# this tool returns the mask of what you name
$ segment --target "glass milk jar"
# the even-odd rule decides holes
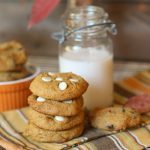
[[[113,49],[112,42],[107,33],[107,31],[113,29],[112,23],[108,19],[108,15],[102,8],[93,6],[87,6],[83,7],[75,8],[66,12],[63,19],[64,23],[64,39],[61,41],[59,51],[59,66],[60,72],[72,72],[82,76],[87,80],[89,84],[89,88],[84,96],[84,104],[88,109],[92,109],[96,107],[105,107],[111,105],[113,101]]]

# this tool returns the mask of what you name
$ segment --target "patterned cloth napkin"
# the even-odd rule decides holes
[[[86,137],[92,137],[98,135],[106,134],[106,132],[101,130],[91,128],[87,128],[82,136],[82,137],[77,138],[68,142],[60,144],[52,143],[39,143],[32,140],[23,136],[22,133],[27,123],[27,113],[28,108],[22,108],[24,109],[15,110],[1,113],[0,116],[0,138],[8,141],[9,142],[22,146],[24,149],[31,150],[59,150],[66,146],[74,143],[78,141],[82,140]],[[125,132],[121,132],[114,135],[108,136],[104,138],[97,139],[79,146],[75,149],[72,150],[139,150],[147,148],[145,147],[150,147],[150,125],[145,126],[147,127],[141,127],[137,129],[131,130],[129,130]],[[127,78],[116,83],[115,84],[115,93],[114,91],[115,102],[121,104],[123,104],[128,100],[126,99],[132,96],[145,93],[149,93],[150,95],[150,71],[145,71],[140,73],[139,73],[132,77]],[[148,113],[143,116],[143,118],[145,121],[150,123],[150,113]]]

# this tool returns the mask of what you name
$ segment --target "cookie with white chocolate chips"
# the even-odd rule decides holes
[[[28,97],[28,102],[31,108],[41,113],[54,116],[54,115],[61,116],[72,116],[76,115],[82,110],[83,104],[83,99],[84,98],[80,97],[76,99],[69,100],[63,101],[59,101],[49,100],[42,97],[34,96],[36,95],[32,95]]]
[[[30,122],[43,129],[45,129],[53,131],[67,130],[68,129],[73,128],[73,127],[78,125],[84,122],[84,111],[81,111],[78,115],[74,116],[67,117],[61,116],[55,116],[45,115],[36,111],[32,109],[29,109],[28,113],[28,117],[30,121]]]
[[[79,97],[87,90],[88,84],[83,78],[79,76],[72,73],[58,73],[54,74],[50,73],[42,73],[36,77],[33,81],[30,86],[30,89],[34,95],[48,99],[53,100],[61,101],[73,99]]]
[[[84,124],[81,124],[74,127],[70,129],[62,131],[56,131],[58,132],[54,131],[46,130],[42,129],[31,123],[29,123],[26,128],[23,134],[25,134],[23,135],[31,138],[36,141],[43,142],[56,142],[58,143],[65,142],[81,135],[84,129]]]

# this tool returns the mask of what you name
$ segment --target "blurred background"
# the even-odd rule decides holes
[[[61,2],[55,11],[45,20],[41,23],[37,25],[30,30],[27,30],[27,25],[33,2],[33,0],[0,0],[0,42],[10,40],[17,40],[25,45],[27,49],[28,54],[32,56],[46,56],[57,57],[58,53],[58,47],[57,42],[51,38],[51,33],[61,30],[60,25],[60,18],[67,6],[67,0],[61,0]],[[118,34],[113,37],[114,44],[114,48],[115,60],[136,61],[150,62],[150,0],[94,0],[92,4],[103,7],[109,14],[111,19],[117,24]]]

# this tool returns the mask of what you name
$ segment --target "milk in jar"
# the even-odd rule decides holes
[[[112,54],[111,54],[104,49],[99,50],[93,48],[89,48],[82,51],[86,51],[88,50],[90,54],[90,50],[91,52],[90,57],[87,56],[85,52],[85,54],[81,53],[77,53],[73,54],[72,52],[68,53],[63,53],[65,54],[59,57],[60,71],[63,72],[72,72],[82,76],[83,77],[87,80],[89,84],[89,88],[84,96],[85,101],[84,102],[86,107],[89,109],[99,106],[104,107],[108,106],[112,104],[112,93],[113,91],[112,80],[113,74],[112,76],[113,66],[113,58]]]
[[[110,38],[108,37],[107,33],[108,27],[102,26],[95,26],[97,27],[89,28],[85,29],[74,32],[68,36],[66,40],[61,43],[59,51],[59,66],[60,72],[72,72],[76,74],[80,75],[87,80],[89,84],[89,88],[84,96],[84,104],[88,109],[92,109],[96,107],[105,107],[110,106],[113,102],[113,59],[112,42]],[[73,28],[77,29],[81,27],[99,23],[107,21],[108,16],[103,9],[98,7],[92,6],[88,6],[83,8],[77,8],[73,10],[67,14],[67,22],[68,28]]]

